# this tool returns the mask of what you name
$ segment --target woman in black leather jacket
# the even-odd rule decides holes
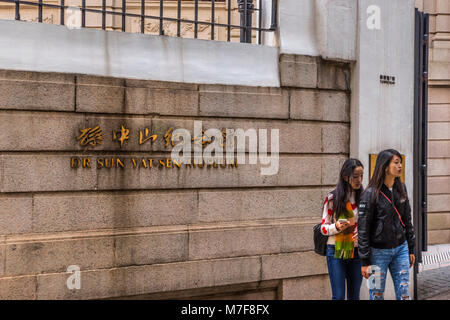
[[[388,149],[379,153],[377,159],[373,175],[366,190],[362,196],[359,206],[358,227],[359,256],[362,264],[361,271],[364,278],[369,279],[369,265],[373,275],[369,282],[370,286],[369,293],[371,300],[384,299],[384,293],[387,270],[389,269],[394,283],[396,298],[400,300],[409,299],[409,268],[415,263],[414,248],[415,236],[411,218],[411,209],[405,185],[400,180],[402,169],[402,159],[399,151]]]

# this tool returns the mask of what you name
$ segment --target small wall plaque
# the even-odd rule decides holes
[[[380,82],[382,83],[391,84],[395,84],[395,77],[393,76],[384,75],[380,75]]]

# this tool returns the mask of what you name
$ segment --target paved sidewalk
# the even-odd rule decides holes
[[[428,251],[422,253],[423,263],[419,265],[419,272],[439,268],[450,266],[450,244],[442,244],[440,245],[434,245],[428,246]]]
[[[450,300],[450,291],[449,291],[446,293],[437,295],[427,299],[425,300]]]
[[[428,251],[423,253],[423,264],[419,265],[419,271],[417,278],[418,300],[450,300],[450,261],[449,257],[450,249],[450,244],[443,245],[429,246]]]
[[[418,273],[417,277],[418,295],[418,300],[427,300],[430,298],[438,296],[446,296],[448,300],[450,296],[450,267],[444,267],[442,268],[428,270]]]

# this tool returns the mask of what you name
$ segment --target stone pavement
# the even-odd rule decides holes
[[[418,296],[418,300],[450,300],[450,261],[449,257],[450,249],[450,244],[443,245],[429,246],[428,251],[423,253],[423,264],[419,264],[419,272],[417,276]]]
[[[436,296],[431,297],[425,300],[450,300],[450,291],[445,292],[447,293],[440,294]]]

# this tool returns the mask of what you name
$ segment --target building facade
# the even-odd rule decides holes
[[[364,186],[368,183],[369,156],[391,146],[405,155],[405,181],[412,196],[414,73],[414,1],[362,0],[283,1],[278,4],[276,32],[264,34],[263,45],[179,38],[140,33],[130,24],[130,33],[115,32],[121,25],[110,20],[107,32],[93,28],[71,30],[63,26],[0,20],[0,46],[9,49],[0,51],[0,115],[6,128],[2,131],[0,163],[0,299],[114,299],[139,298],[331,299],[325,258],[313,252],[312,226],[320,222],[325,195],[335,187],[342,162],[350,156],[359,158],[365,166]],[[207,148],[201,129],[199,138],[195,133],[200,122],[203,129],[241,129],[261,142],[265,134],[269,154],[277,149],[275,131],[279,133],[278,166],[274,174],[264,175],[264,142],[255,150],[245,145],[246,163],[181,165],[171,159],[175,130],[183,128],[192,133],[192,144]],[[395,85],[380,82],[380,75],[396,76]],[[362,298],[367,298],[366,286],[363,282]],[[388,285],[386,298],[394,296]],[[255,165],[248,161],[257,154]],[[92,27],[98,27],[99,21],[93,20]],[[386,122],[386,113],[393,118]]]
[[[430,15],[430,43],[429,66],[429,102],[428,115],[429,119],[428,165],[428,223],[429,233],[428,238],[430,244],[450,243],[450,214],[449,210],[450,200],[450,78],[450,5],[449,1],[431,0],[416,1],[416,6]]]

